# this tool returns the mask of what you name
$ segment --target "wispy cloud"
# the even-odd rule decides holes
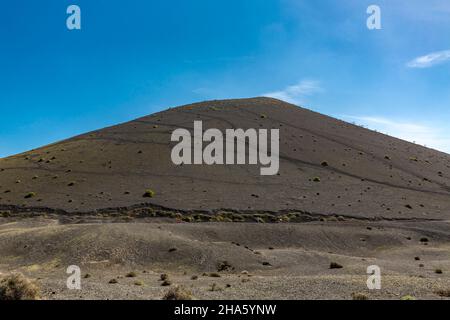
[[[264,93],[263,96],[268,97],[279,99],[290,103],[297,104],[302,103],[304,98],[313,94],[323,91],[318,81],[310,80],[303,80],[298,83],[294,85],[291,85],[282,90],[272,92]]]
[[[350,121],[354,121],[361,125],[364,125],[370,128],[410,142],[412,142],[423,145],[445,152],[450,153],[450,142],[448,129],[444,127],[434,126],[411,122],[390,120],[383,117],[353,116],[340,116],[345,120]]]
[[[426,68],[431,67],[437,64],[445,62],[450,60],[450,50],[445,50],[447,51],[442,51],[430,53],[426,55],[418,57],[407,63],[407,66],[411,68]]]

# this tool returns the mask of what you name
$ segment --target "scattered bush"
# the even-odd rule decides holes
[[[176,287],[169,289],[163,297],[162,300],[192,300],[193,296],[191,292],[182,286],[176,286]]]
[[[168,275],[166,274],[161,274],[160,277],[160,281],[164,281],[168,279]]]
[[[118,283],[117,279],[112,279],[107,283],[112,284],[117,284]]]
[[[15,273],[3,277],[0,281],[0,300],[38,300],[40,297],[40,291],[37,285],[28,279],[23,275],[19,273]]]
[[[443,273],[442,269],[435,269],[435,273],[438,274],[442,274]]]
[[[143,282],[138,280],[134,282],[134,285],[139,286],[143,286]]]
[[[227,261],[221,261],[223,262],[219,262],[217,266],[217,270],[218,272],[234,270],[234,267]]]
[[[343,266],[335,262],[331,262],[330,265],[330,267],[328,268],[333,269],[339,269],[343,268]]]
[[[161,286],[170,286],[172,284],[170,280],[164,280],[161,284]]]
[[[352,293],[352,299],[355,300],[369,300],[368,296],[362,293]]]
[[[27,199],[32,198],[36,196],[36,193],[34,192],[29,192],[29,193],[25,195],[26,200]]]
[[[137,277],[137,276],[136,272],[132,272],[134,271],[128,273],[127,272],[126,277],[131,278]]]
[[[318,177],[315,177],[311,180],[314,182],[319,182],[322,180]]]
[[[148,189],[144,192],[143,197],[150,198],[154,197],[155,193],[153,190],[149,189]]]
[[[439,290],[435,292],[438,295],[442,297],[450,297],[450,289],[445,289],[447,290]]]
[[[220,274],[214,272],[207,274],[210,276],[208,277],[213,277],[217,278],[221,277]]]

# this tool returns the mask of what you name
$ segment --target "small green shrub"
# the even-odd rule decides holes
[[[27,199],[32,198],[36,196],[36,193],[34,192],[29,192],[29,193],[25,195],[26,200]]]
[[[153,198],[155,194],[155,192],[153,190],[149,189],[145,190],[145,191],[143,195],[143,197],[149,198]]]

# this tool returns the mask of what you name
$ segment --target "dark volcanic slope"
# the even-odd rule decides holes
[[[172,109],[116,126],[93,132],[22,154],[0,160],[0,204],[5,205],[57,208],[69,211],[89,212],[96,209],[122,207],[149,203],[179,210],[200,210],[223,209],[279,211],[284,210],[302,210],[315,213],[364,217],[446,219],[450,218],[450,156],[331,118],[270,98],[203,102]],[[280,174],[276,176],[259,176],[259,166],[233,165],[220,166],[192,165],[174,166],[170,158],[171,149],[170,134],[176,128],[193,128],[193,120],[203,120],[204,128],[280,128]],[[151,199],[142,197],[145,190],[150,188],[157,194]],[[24,198],[30,192],[37,193],[33,198]],[[313,177],[319,177],[321,182],[314,182]],[[329,164],[325,167],[321,165],[324,160]]]

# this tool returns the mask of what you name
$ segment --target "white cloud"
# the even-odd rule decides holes
[[[343,116],[341,117],[348,121],[354,121],[370,128],[407,141],[412,142],[439,150],[445,152],[450,153],[450,142],[448,129],[444,127],[432,126],[417,123],[391,120],[381,117],[355,116]]]
[[[423,56],[418,57],[407,63],[407,66],[411,68],[425,68],[430,67],[443,62],[450,60],[450,49],[445,51],[434,52]]]
[[[282,100],[290,103],[297,104],[301,104],[306,96],[309,96],[315,93],[323,91],[318,81],[310,80],[303,80],[298,83],[294,85],[289,86],[282,90],[278,91],[271,92],[265,93],[262,96],[274,98]]]

